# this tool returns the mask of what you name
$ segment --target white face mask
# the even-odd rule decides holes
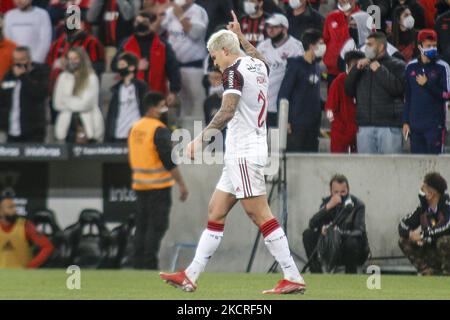
[[[338,9],[343,12],[347,12],[347,11],[351,10],[351,4],[349,2],[345,3],[344,5],[342,5],[338,3]]]
[[[186,4],[186,0],[175,0],[174,3],[179,6],[184,6]]]
[[[365,54],[366,58],[369,58],[367,59],[372,60],[376,58],[377,54],[376,48],[374,47],[370,47],[366,46],[365,49]]]
[[[292,9],[296,10],[295,9],[299,8],[302,4],[303,3],[299,0],[289,0],[289,5]]]
[[[164,114],[165,113],[169,111],[167,110],[169,110],[167,106],[165,106],[160,109],[160,114]]]
[[[255,14],[257,10],[256,9],[256,4],[252,2],[248,1],[244,1],[244,10],[247,15],[251,15]]]
[[[322,58],[326,51],[326,45],[324,44],[318,44],[317,48],[315,49],[314,50],[314,54],[316,58]]]
[[[410,15],[403,19],[403,24],[402,22],[403,28],[404,26],[407,30],[411,30],[414,26],[415,21],[413,16]]]

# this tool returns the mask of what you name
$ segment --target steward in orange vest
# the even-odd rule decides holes
[[[171,202],[171,188],[176,182],[179,186],[180,194],[180,200],[185,202],[188,192],[182,177],[171,157],[172,153],[171,132],[160,119],[162,113],[167,111],[165,96],[157,92],[148,92],[144,98],[143,106],[147,111],[144,117],[133,125],[128,138],[129,160],[132,173],[132,187],[137,197],[137,206],[135,240],[135,269],[149,269],[154,270],[158,269],[158,254],[161,241],[168,227]]]
[[[50,241],[44,236],[37,232],[33,223],[17,215],[15,204],[11,196],[4,196],[0,198],[0,269],[36,268],[43,264],[53,252],[54,248]],[[33,258],[30,242],[40,247],[40,252]]]

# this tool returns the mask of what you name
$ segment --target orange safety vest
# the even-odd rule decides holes
[[[32,255],[30,246],[26,237],[25,226],[26,220],[22,218],[18,218],[18,219],[10,232],[4,232],[0,227],[0,269],[26,268],[28,264],[32,259]]]
[[[154,118],[144,117],[133,125],[128,139],[129,157],[129,161],[132,172],[132,186],[133,190],[147,190],[168,188],[174,185],[175,181],[171,173],[165,169],[158,153],[154,140],[156,129],[162,127],[166,127],[162,122]]]

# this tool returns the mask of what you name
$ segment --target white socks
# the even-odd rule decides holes
[[[200,238],[193,261],[185,271],[188,278],[196,284],[198,278],[205,268],[207,263],[211,257],[218,248],[223,236],[224,225],[216,223],[209,221],[207,229],[204,230]]]
[[[284,278],[290,281],[300,283],[304,283],[304,279],[300,274],[298,269],[291,255],[288,243],[287,238],[283,230],[279,225],[276,219],[273,219],[262,225],[260,229],[264,237],[265,244],[269,251],[274,257],[281,267],[284,274]]]
[[[265,244],[269,251],[280,265],[284,274],[284,279],[299,283],[304,283],[303,277],[301,276],[297,267],[291,255],[286,235],[283,230],[279,225],[276,219],[272,219],[261,226],[260,229],[264,237]],[[209,260],[212,256],[219,246],[223,236],[224,225],[208,221],[208,227],[203,232],[199,240],[194,259],[185,271],[186,275],[192,282],[196,283],[200,275],[204,270]]]

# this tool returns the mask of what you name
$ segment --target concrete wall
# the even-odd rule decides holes
[[[301,236],[312,214],[317,210],[323,196],[328,194],[328,183],[331,176],[337,172],[345,174],[349,178],[351,192],[366,203],[366,221],[371,248],[374,256],[391,256],[400,254],[397,244],[397,225],[400,218],[418,205],[417,193],[425,173],[434,170],[441,172],[445,177],[450,178],[450,157],[400,156],[334,156],[317,154],[319,155],[289,155],[287,164],[288,172],[288,207],[289,211],[288,234],[291,248],[301,256],[305,257]],[[163,241],[161,251],[161,267],[165,269],[169,268],[173,252],[173,245],[178,242],[196,243],[206,224],[207,208],[209,200],[221,172],[221,165],[184,165],[181,169],[190,191],[189,199],[184,203],[179,202],[177,186],[174,188],[170,227]],[[102,211],[101,164],[87,161],[78,163],[73,169],[68,170],[67,163],[53,163],[50,168],[50,177],[51,187],[48,205],[59,214],[58,220],[64,226],[76,221],[80,210],[87,207],[94,207]],[[225,229],[225,235],[221,246],[208,266],[209,271],[245,271],[257,230],[247,217],[238,203],[230,214]],[[264,272],[269,268],[273,261],[261,241],[252,271]],[[181,268],[190,259],[193,252],[184,251],[180,258]],[[277,216],[279,211],[277,198],[272,205],[272,209]]]

